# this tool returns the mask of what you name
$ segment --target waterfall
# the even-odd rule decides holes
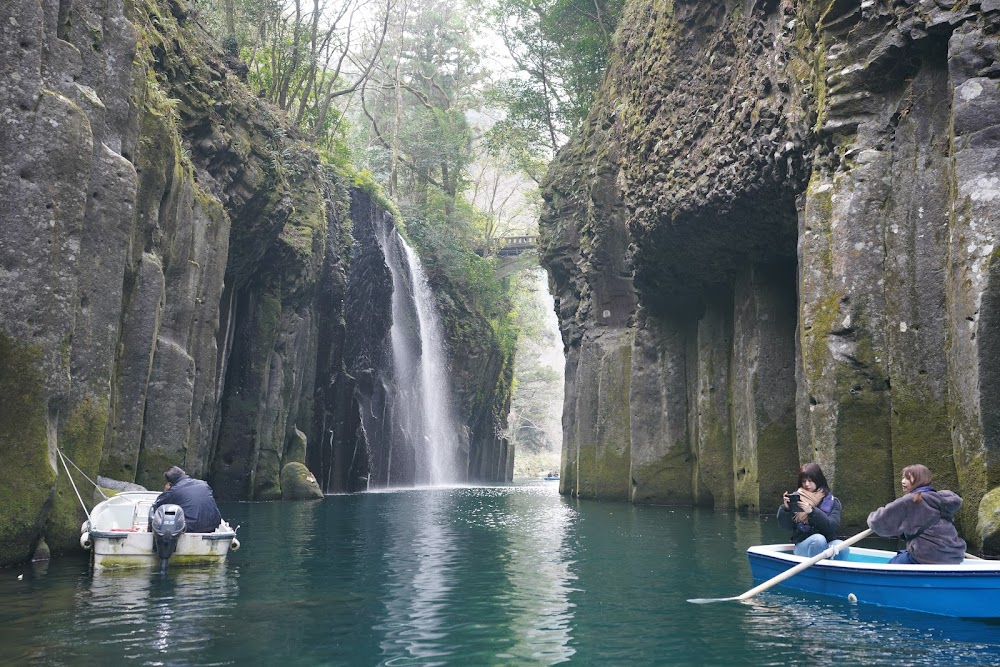
[[[424,418],[425,463],[431,486],[464,481],[465,475],[460,474],[458,462],[459,444],[457,423],[453,415],[453,406],[444,343],[444,336],[433,295],[418,256],[404,240],[403,244],[409,264],[411,281],[414,289],[414,299],[419,323],[422,354],[420,366],[421,396]]]
[[[416,485],[448,485],[466,481],[467,475],[461,464],[459,431],[453,413],[453,405],[444,345],[444,336],[434,297],[417,255],[393,229],[384,245],[386,258],[393,280],[391,341],[394,373],[393,391],[394,414],[400,436],[413,452],[413,480]],[[394,246],[402,251],[393,252]]]

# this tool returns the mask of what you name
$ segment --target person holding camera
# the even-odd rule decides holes
[[[783,504],[778,508],[777,517],[779,526],[792,531],[793,553],[798,556],[812,557],[841,542],[836,538],[841,519],[842,504],[832,493],[821,467],[815,463],[808,463],[799,468],[797,491],[783,494]],[[845,548],[833,557],[842,560],[846,560],[850,548]]]
[[[879,535],[885,537],[901,536],[906,542],[906,550],[901,551],[888,562],[891,564],[955,564],[963,562],[967,545],[958,535],[954,522],[954,515],[964,503],[961,497],[949,490],[938,491],[933,488],[931,471],[921,463],[904,467],[901,474],[901,484],[904,495],[870,514],[866,523]]]

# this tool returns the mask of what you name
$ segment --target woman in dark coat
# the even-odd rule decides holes
[[[780,526],[791,531],[795,555],[812,557],[843,541],[837,539],[837,532],[840,526],[842,506],[840,501],[833,495],[823,472],[817,463],[807,463],[800,468],[798,478],[800,500],[795,507],[790,505],[787,491],[783,496],[783,504],[778,508],[777,519]],[[835,555],[835,559],[846,559],[850,548],[845,548]]]
[[[963,561],[967,545],[958,535],[954,522],[954,516],[963,503],[962,498],[948,490],[937,491],[931,486],[932,478],[930,470],[924,465],[917,464],[904,467],[901,477],[901,484],[905,495],[869,514],[868,525],[879,535],[885,537],[899,536],[906,540],[907,547],[888,562],[902,564],[956,564]]]

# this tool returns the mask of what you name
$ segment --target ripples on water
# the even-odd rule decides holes
[[[224,514],[241,528],[243,547],[221,568],[172,568],[166,577],[146,571],[91,573],[84,559],[64,558],[42,567],[0,570],[0,661],[4,664],[77,665],[101,664],[453,665],[792,665],[1000,664],[1000,625],[932,617],[770,591],[750,603],[688,604],[687,598],[736,595],[752,585],[744,551],[752,543],[783,541],[785,535],[769,520],[705,511],[575,501],[557,496],[555,484],[531,483],[512,487],[409,490],[332,497],[313,503],[249,503],[224,505]]]

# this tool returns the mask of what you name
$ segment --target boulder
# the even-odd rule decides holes
[[[321,499],[325,496],[315,477],[303,463],[293,462],[285,465],[282,470],[280,478],[281,484],[281,496],[283,500],[306,500]]]
[[[105,490],[111,490],[119,492],[126,491],[146,491],[150,490],[139,484],[119,480],[115,480],[104,476],[97,476],[97,484]]]
[[[106,499],[125,491],[148,491],[147,488],[141,485],[125,481],[117,480],[102,476],[97,476],[97,484],[92,495],[92,505],[96,505]]]
[[[1000,486],[988,492],[983,498],[979,505],[978,511],[977,532],[985,550],[994,553],[1000,548]]]

